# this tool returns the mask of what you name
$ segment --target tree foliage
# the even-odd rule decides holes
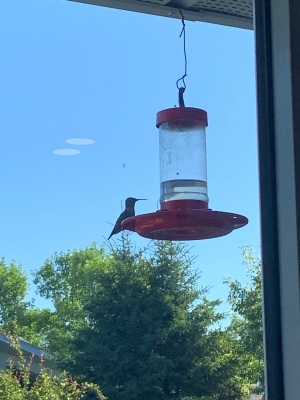
[[[230,289],[229,301],[232,311],[232,320],[228,329],[220,327],[224,316],[217,311],[220,301],[207,300],[207,289],[199,287],[199,274],[193,272],[194,264],[187,249],[182,243],[154,242],[149,249],[134,251],[127,235],[123,232],[120,246],[111,249],[107,252],[104,247],[98,248],[95,243],[91,247],[55,254],[46,260],[44,265],[33,275],[38,294],[52,301],[53,309],[39,309],[24,300],[28,288],[27,277],[22,268],[14,262],[7,266],[4,259],[0,264],[0,276],[5,283],[0,290],[0,324],[8,330],[17,324],[18,334],[34,344],[55,355],[63,367],[69,369],[79,382],[90,381],[99,384],[110,400],[150,399],[167,400],[174,398],[209,398],[227,400],[241,399],[242,388],[247,384],[263,380],[263,362],[260,261],[249,247],[244,249],[244,257],[250,279],[249,286],[243,286],[237,281],[226,279]]]
[[[17,265],[15,261],[12,261],[8,266],[4,258],[0,259],[0,283],[1,281],[0,290],[0,324],[7,328],[11,328],[11,321],[18,319],[25,311],[28,305],[25,300],[25,297],[27,293],[28,287],[27,275],[23,270],[21,265]]]
[[[228,333],[212,326],[220,321],[223,317],[215,310],[220,301],[209,301],[206,296],[206,289],[199,289],[197,285],[198,275],[191,272],[192,261],[184,245],[170,242],[155,242],[148,258],[141,252],[134,253],[127,236],[123,236],[122,246],[112,250],[108,256],[107,268],[98,269],[98,287],[87,300],[83,308],[86,313],[86,326],[79,329],[69,341],[71,352],[71,358],[62,364],[79,379],[85,379],[98,383],[106,396],[111,400],[141,398],[145,400],[180,398],[184,395],[212,396],[216,399],[236,399],[241,393],[241,384],[236,378],[239,364],[230,345],[233,340]]]
[[[34,272],[34,282],[37,288],[37,293],[41,296],[52,301],[55,312],[49,312],[45,315],[43,328],[44,336],[44,342],[43,347],[46,347],[48,351],[54,354],[63,354],[67,357],[68,351],[67,341],[74,336],[78,330],[86,325],[87,312],[84,307],[90,297],[94,295],[100,284],[99,280],[100,272],[108,268],[109,259],[106,254],[104,248],[98,249],[95,243],[91,247],[80,250],[69,251],[66,253],[56,253],[45,261],[44,265],[39,270]]]
[[[244,262],[247,268],[247,273],[250,280],[250,284],[243,286],[240,282],[227,279],[226,282],[230,289],[228,300],[232,310],[232,319],[230,329],[235,334],[238,339],[239,347],[240,361],[243,366],[242,375],[251,383],[259,381],[264,382],[263,338],[262,307],[261,270],[261,262],[251,246],[247,246],[243,248]]]
[[[45,335],[43,331],[44,327],[50,325],[50,317],[54,315],[50,310],[46,309],[41,310],[34,307],[34,301],[29,302],[25,300],[29,288],[28,277],[21,265],[17,265],[15,261],[13,261],[8,265],[3,257],[0,262],[0,279],[1,283],[0,288],[0,327],[7,332],[14,332],[16,324],[18,327],[18,334],[37,346],[43,346],[45,343]]]

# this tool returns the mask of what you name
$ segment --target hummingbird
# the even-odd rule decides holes
[[[134,207],[136,202],[140,200],[147,200],[145,199],[138,199],[130,197],[125,200],[125,209],[121,214],[117,220],[113,229],[109,237],[108,236],[108,241],[112,236],[112,235],[116,234],[122,231],[122,229],[121,222],[127,218],[134,216],[135,216],[135,211]]]

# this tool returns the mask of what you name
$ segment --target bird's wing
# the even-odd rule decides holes
[[[112,235],[116,234],[122,231],[122,229],[121,222],[128,217],[126,211],[124,211],[119,217],[116,222],[114,227],[108,239],[108,240],[110,239]]]
[[[131,217],[135,215],[134,210],[133,211],[125,210],[119,217],[117,220],[115,225],[108,239],[108,240],[110,239],[112,235],[116,234],[122,231],[122,227],[121,222],[127,218]]]

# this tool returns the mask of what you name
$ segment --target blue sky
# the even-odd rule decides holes
[[[54,253],[89,246],[94,241],[101,245],[121,211],[121,204],[129,196],[149,199],[136,205],[137,214],[156,211],[160,193],[158,149],[158,131],[155,125],[156,112],[177,104],[176,80],[182,76],[184,66],[180,20],[171,19],[58,0],[1,0],[0,10],[1,61],[0,65],[1,151],[0,167],[1,203],[0,257],[4,256],[9,263],[14,258],[28,272],[41,266],[46,258]],[[247,280],[240,247],[247,244],[254,245],[259,254],[260,248],[256,110],[255,91],[254,34],[250,31],[197,22],[186,22],[186,31],[188,66],[187,89],[185,95],[185,105],[204,109],[208,112],[207,147],[209,207],[215,210],[239,213],[249,218],[249,225],[222,238],[190,242],[192,253],[198,255],[195,267],[202,271],[201,285],[212,286],[209,297],[225,299],[228,292],[222,278],[229,275],[243,282]],[[91,145],[82,146],[65,143],[70,138],[87,138],[96,141]],[[57,156],[52,151],[65,148],[80,150],[80,154],[72,156]],[[139,246],[145,246],[149,241],[134,234],[131,239]],[[36,296],[32,285],[30,297]],[[37,305],[45,304],[38,299]]]

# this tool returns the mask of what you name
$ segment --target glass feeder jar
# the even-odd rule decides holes
[[[156,125],[159,129],[160,174],[160,201],[162,210],[167,210],[181,208],[208,209],[207,180],[206,143],[207,112],[201,109],[186,107],[179,107],[163,110],[157,113],[157,121]]]

